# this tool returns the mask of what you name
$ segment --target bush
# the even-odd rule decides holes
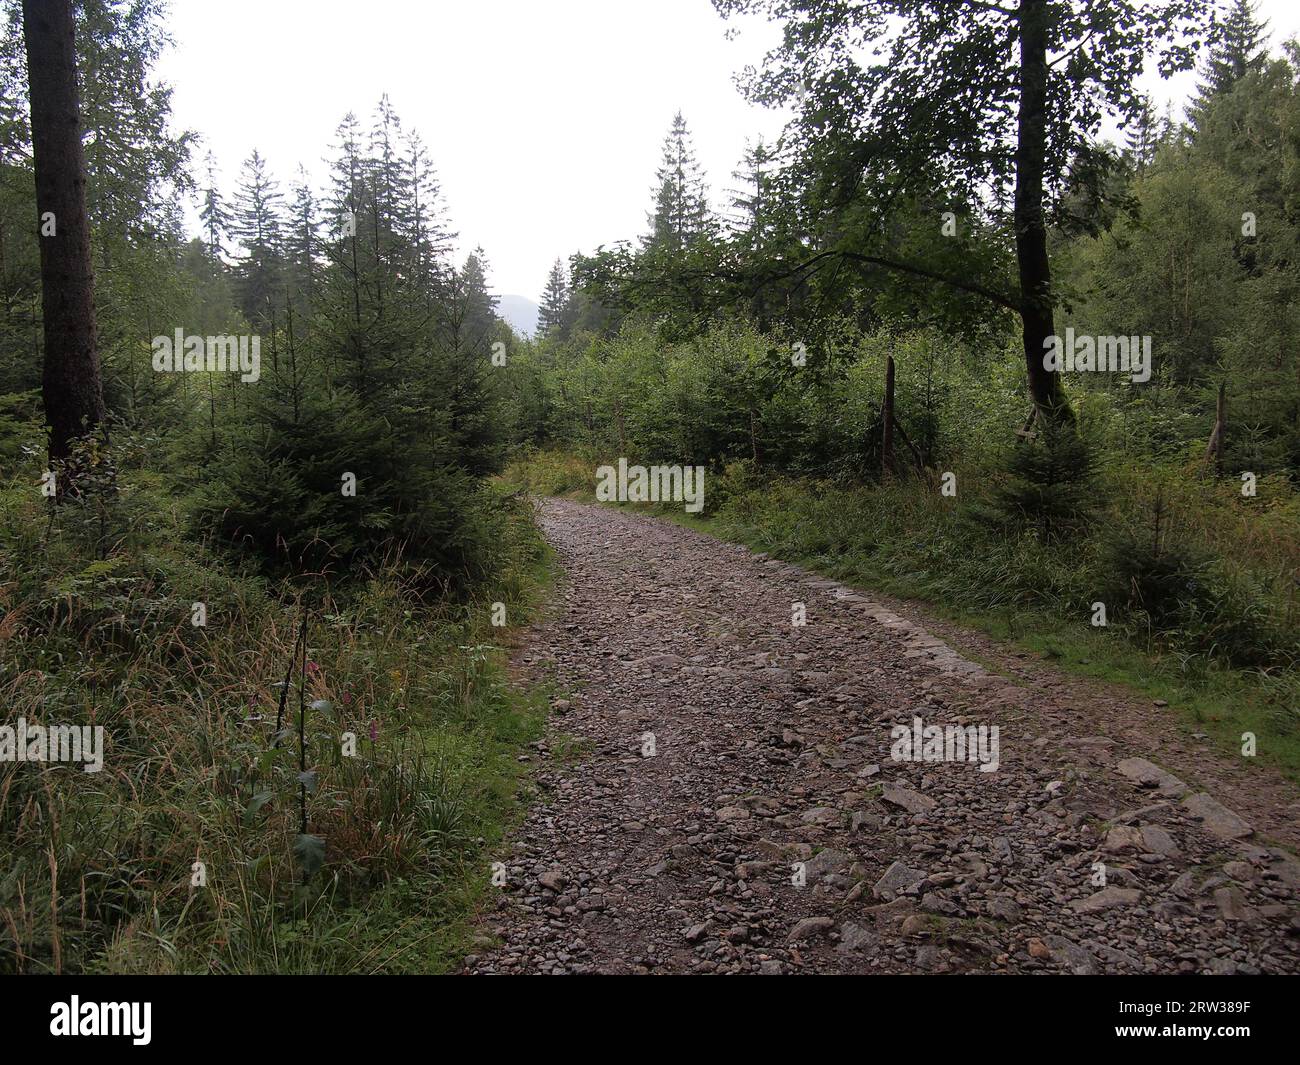
[[[296,675],[279,735],[280,696],[297,635],[299,589],[232,566],[230,559],[184,537],[190,505],[153,472],[127,466],[98,523],[78,505],[52,506],[38,494],[39,458],[33,455],[0,490],[0,690],[7,721],[103,726],[105,765],[97,774],[58,764],[3,762],[0,771],[0,972],[239,972],[438,969],[464,955],[455,932],[481,882],[477,839],[499,835],[513,790],[518,746],[534,737],[540,718],[508,691],[491,646],[490,603],[500,599],[516,621],[534,584],[543,547],[522,507],[484,498],[476,511],[493,523],[474,529],[497,574],[470,603],[430,595],[426,568],[396,558],[353,570],[346,582],[313,581],[304,691],[308,834],[325,841],[316,851],[296,849],[302,812]],[[437,936],[404,936],[414,912]],[[341,736],[356,735],[357,757],[342,757]],[[191,886],[194,862],[204,862],[207,887]],[[206,626],[191,624],[194,602],[206,604]],[[133,439],[122,434],[114,449],[134,455]],[[323,863],[309,878],[303,860]]]
[[[1300,644],[1294,632],[1289,633],[1261,582],[1171,531],[1171,515],[1162,492],[1157,492],[1146,526],[1127,525],[1111,538],[1106,553],[1105,599],[1134,630],[1177,649],[1216,658],[1236,667],[1290,667],[1300,658]]]
[[[1008,479],[995,493],[993,507],[978,511],[995,524],[1008,529],[1030,531],[1043,544],[1053,543],[1083,531],[1091,524],[1101,504],[1095,445],[1072,425],[1060,426],[1043,423],[1031,438],[1013,448],[1008,458]]]

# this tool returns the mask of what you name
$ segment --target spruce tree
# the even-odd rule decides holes
[[[281,216],[281,194],[262,157],[255,149],[245,162],[235,200],[230,232],[242,247],[235,266],[236,290],[240,307],[248,321],[257,328],[267,328],[281,302],[283,282],[283,220]]]
[[[1162,131],[1153,107],[1148,99],[1145,104],[1136,122],[1126,134],[1126,148],[1136,173],[1142,174],[1153,161],[1162,135]]]
[[[456,465],[477,476],[495,471],[499,458],[500,425],[493,409],[499,367],[492,364],[493,344],[503,341],[504,332],[497,318],[495,308],[497,300],[488,288],[486,256],[481,247],[467,257],[463,268],[453,274],[444,312],[444,341],[447,357],[446,405],[450,455]]]
[[[215,158],[210,150],[205,157],[206,183],[202,193],[202,201],[199,214],[202,225],[208,256],[215,261],[221,261],[225,252],[224,239],[230,231],[231,221],[222,196],[217,186]]]
[[[318,266],[319,224],[315,194],[311,187],[305,168],[300,165],[297,178],[292,189],[292,202],[285,245],[290,301],[299,320],[306,323],[314,293]]]
[[[559,333],[563,327],[566,308],[570,297],[567,271],[561,260],[557,257],[550,271],[540,305],[537,328],[539,337]]]
[[[28,65],[34,176],[38,217],[55,221],[55,228],[43,232],[40,244],[42,317],[44,329],[43,401],[45,421],[49,428],[49,452],[52,459],[68,458],[75,438],[96,429],[105,417],[99,357],[89,225],[85,195],[85,162],[82,145],[75,48],[75,24],[72,0],[43,3],[26,0],[22,10]]]
[[[776,162],[776,153],[759,138],[753,145],[747,144],[740,165],[731,175],[739,186],[728,191],[731,213],[728,222],[733,232],[748,239],[751,246],[760,246],[771,228],[774,194],[773,187]]]
[[[1256,18],[1256,0],[1233,0],[1233,5],[1201,71],[1202,78],[1197,97],[1189,108],[1189,114],[1198,130],[1203,123],[1206,111],[1215,98],[1231,91],[1238,81],[1248,73],[1261,67],[1266,60],[1265,43],[1266,24]]]
[[[707,187],[703,173],[695,156],[688,128],[682,113],[678,110],[663,146],[663,161],[656,174],[653,211],[647,216],[651,227],[645,246],[676,254],[689,249],[709,233],[712,224],[707,199]]]
[[[431,306],[440,287],[446,283],[446,265],[455,235],[448,230],[445,207],[438,178],[419,133],[406,134],[402,162],[405,187],[410,198],[409,209],[404,215],[405,237],[410,250],[413,282],[425,296],[426,304]]]

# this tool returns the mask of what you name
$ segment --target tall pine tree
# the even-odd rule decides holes
[[[281,195],[278,185],[269,172],[265,161],[255,149],[245,162],[234,203],[231,232],[241,247],[235,267],[236,289],[240,308],[251,325],[260,329],[269,325],[282,301],[283,275],[283,221],[281,213]]]
[[[689,131],[682,113],[678,110],[664,142],[662,163],[656,174],[656,186],[654,192],[654,208],[649,215],[650,231],[645,242],[647,247],[676,254],[687,250],[709,234],[712,224],[705,178],[695,155]]]
[[[205,243],[209,257],[215,261],[221,260],[225,252],[224,240],[231,228],[230,216],[226,208],[224,199],[217,185],[217,170],[215,156],[210,150],[205,157],[206,182],[203,189],[199,215],[203,229]]]
[[[1266,25],[1256,17],[1257,6],[1254,0],[1233,0],[1233,5],[1203,66],[1198,94],[1187,111],[1198,130],[1203,123],[1207,109],[1215,98],[1231,91],[1235,84],[1249,72],[1261,69],[1266,60],[1265,41]]]
[[[565,313],[569,298],[569,289],[568,274],[561,260],[557,257],[550,271],[539,309],[537,330],[539,337],[559,333],[564,323]]]

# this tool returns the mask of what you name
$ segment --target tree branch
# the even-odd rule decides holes
[[[1014,297],[997,291],[977,283],[947,276],[920,266],[880,256],[840,250],[829,250],[817,254],[786,270],[764,275],[763,280],[768,283],[783,280],[797,275],[828,259],[837,258],[866,265],[883,267],[918,276],[949,286],[968,293],[981,296],[998,306],[1016,313],[1020,312],[1022,304]],[[743,279],[744,275],[733,273],[722,275],[734,280]]]
[[[1018,11],[1008,9],[984,0],[951,0],[964,6],[973,7],[980,10],[992,11],[1001,14],[1007,18],[1016,19],[1019,17]]]

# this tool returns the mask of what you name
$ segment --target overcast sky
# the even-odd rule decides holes
[[[745,22],[736,40],[706,0],[171,0],[170,29],[176,43],[159,64],[159,76],[172,85],[176,126],[199,131],[205,142],[195,154],[196,173],[209,147],[217,158],[224,190],[232,190],[242,161],[256,146],[286,188],[302,162],[320,185],[337,124],[350,109],[366,122],[381,94],[387,93],[406,126],[420,130],[436,166],[462,251],[481,244],[487,252],[495,291],[539,298],[552,260],[643,233],[662,141],[677,108],[683,111],[718,202],[749,136],[775,137],[784,117],[744,103],[732,75],[779,39],[776,26]],[[1276,41],[1300,33],[1300,1],[1261,0]],[[1169,86],[1152,79],[1154,95],[1182,102],[1189,79]]]

